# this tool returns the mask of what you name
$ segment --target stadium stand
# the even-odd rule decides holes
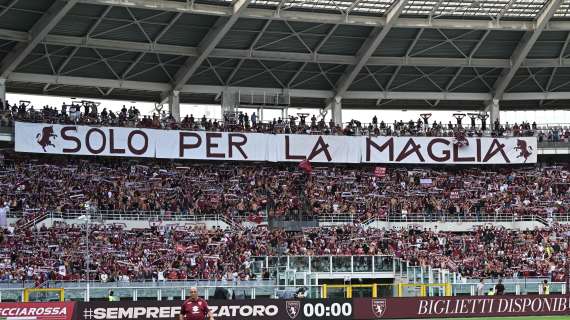
[[[378,177],[371,166],[332,166],[314,167],[312,175],[306,175],[294,165],[248,165],[190,164],[139,160],[119,161],[110,159],[70,158],[47,156],[32,159],[16,154],[6,155],[0,168],[0,199],[14,211],[33,212],[61,212],[90,208],[95,210],[138,211],[158,211],[191,215],[219,214],[238,219],[250,217],[306,217],[333,214],[350,214],[362,221],[372,218],[385,218],[390,215],[401,218],[424,217],[429,221],[438,221],[453,218],[472,218],[503,213],[519,217],[530,215],[551,218],[556,214],[570,212],[570,174],[567,166],[505,167],[495,169],[478,167],[458,168],[392,167],[385,176]]]
[[[279,247],[284,247],[283,254],[291,256],[326,256],[391,255],[409,261],[411,266],[429,266],[435,268],[446,268],[470,278],[525,277],[545,276],[554,281],[563,281],[565,276],[565,253],[568,248],[567,239],[563,235],[570,227],[557,225],[545,229],[516,231],[502,228],[486,227],[465,233],[440,232],[418,228],[386,230],[348,226],[308,229],[300,233],[286,233],[282,231],[259,228],[244,231],[197,228],[168,227],[137,230],[126,230],[119,226],[95,226],[90,233],[92,277],[103,282],[123,282],[147,280],[162,281],[172,280],[203,279],[234,281],[246,281],[257,278],[268,279],[272,276],[267,270],[257,270],[258,274],[253,272],[254,257],[277,256]],[[83,234],[81,226],[62,224],[49,228],[42,226],[38,230],[12,234],[6,233],[0,247],[0,252],[9,262],[0,266],[0,280],[7,282],[61,280],[73,281],[86,276]],[[320,265],[313,265],[316,270]]]
[[[570,129],[567,106],[570,98],[570,2],[562,0],[345,0],[0,0],[0,318],[65,320],[133,318],[205,320],[260,319],[324,319],[355,320],[570,314]],[[44,96],[8,102],[6,93],[53,95],[71,101],[55,107]],[[214,120],[202,106],[216,104],[222,115]],[[154,103],[154,110],[142,113],[133,101]],[[123,107],[90,101],[83,98],[125,101]],[[518,111],[551,110],[550,118]],[[430,111],[449,112],[444,121],[434,120]],[[395,122],[384,110],[402,110]],[[511,119],[503,111],[517,111]]]

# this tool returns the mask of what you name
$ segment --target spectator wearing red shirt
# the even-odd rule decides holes
[[[178,320],[205,320],[207,315],[209,320],[214,320],[214,317],[208,306],[207,302],[202,298],[198,296],[198,291],[196,287],[190,287],[190,298],[184,301],[181,309],[181,313]]]

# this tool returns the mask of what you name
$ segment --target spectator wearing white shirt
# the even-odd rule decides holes
[[[485,286],[484,283],[484,279],[480,279],[480,281],[477,285],[477,295],[481,296],[484,295],[485,295],[484,286]]]

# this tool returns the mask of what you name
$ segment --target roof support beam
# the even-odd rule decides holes
[[[288,8],[288,10],[280,10],[277,16],[274,9],[248,8],[242,14],[242,18],[261,19],[270,19],[333,24],[372,26],[383,26],[387,20],[369,16],[361,16],[353,13],[349,15],[337,13],[303,12]],[[459,29],[528,31],[534,30],[534,23],[530,21],[492,21],[486,20],[448,19],[410,18],[400,18],[394,27],[400,28]],[[79,0],[80,3],[119,6],[125,7],[188,13],[219,16],[231,16],[231,7],[216,5],[184,2],[168,0]],[[548,25],[548,30],[566,31],[570,30],[570,21],[553,21]]]
[[[554,14],[561,4],[562,0],[550,0],[545,6],[545,7],[537,19],[534,30],[526,32],[515,49],[511,57],[512,66],[510,68],[504,69],[494,85],[493,90],[493,100],[501,100],[509,84],[522,64],[525,60],[528,54]]]
[[[184,65],[176,74],[170,91],[179,91],[188,81],[200,66],[206,59],[226,34],[237,21],[240,15],[247,6],[251,0],[236,0],[232,8],[232,14],[228,17],[220,17],[199,44],[198,50],[199,54],[194,58],[188,58]],[[161,99],[167,98],[170,92],[163,92]]]
[[[79,0],[69,0],[65,1],[61,0],[57,0],[34,25],[29,32],[29,41],[20,43],[4,58],[0,64],[0,78],[5,79],[32,51],[59,22]]]
[[[254,49],[258,42],[264,34],[267,29],[271,23],[273,21],[271,20],[267,20],[262,28],[256,37],[250,45],[249,48],[250,54]],[[243,64],[246,59],[247,58],[242,58],[234,69],[225,81],[226,85],[229,85]]]
[[[101,49],[130,51],[131,52],[153,53],[192,57],[198,57],[200,48],[194,47],[179,46],[160,44],[150,44],[141,42],[123,41],[54,35],[48,35],[42,42],[49,45],[68,46]],[[218,58],[285,61],[315,63],[338,64],[354,64],[356,60],[355,56],[311,53],[285,52],[239,49],[223,49],[217,48],[212,50],[208,58]],[[508,68],[512,65],[509,59],[488,59],[472,58],[472,54],[467,58],[406,57],[370,57],[366,66],[431,66],[503,68]],[[521,66],[538,68],[545,67],[570,67],[570,59],[562,57],[563,58],[533,59],[525,59]],[[24,32],[0,29],[0,39],[22,42],[26,42],[28,38],[28,33]]]
[[[1,17],[9,11],[19,0],[11,0],[11,1],[8,5],[4,7],[0,13],[0,17]]]
[[[152,92],[158,92],[168,90],[171,86],[166,83],[90,78],[62,76],[41,74],[19,73],[15,72],[8,77],[7,81],[13,81],[56,85],[79,86],[140,90]],[[412,100],[443,100],[488,101],[492,96],[488,93],[450,92],[418,92],[396,91],[347,91],[344,99],[376,99],[380,98],[387,99]],[[504,100],[565,100],[570,99],[570,92],[528,92],[524,93],[504,93]],[[326,99],[334,97],[334,92],[329,90],[280,89],[274,91],[282,92],[287,91],[293,97],[318,98]],[[184,85],[180,91],[182,93],[210,94],[215,95],[223,91],[226,86],[190,85]],[[230,87],[245,92],[254,92],[267,91],[269,88],[235,87]]]
[[[358,51],[356,57],[356,64],[349,66],[343,75],[339,79],[337,82],[335,92],[335,98],[342,99],[344,95],[358,74],[367,63],[374,52],[390,31],[399,17],[400,14],[403,10],[408,0],[398,0],[386,13],[385,17],[386,19],[386,24],[380,28],[378,27],[372,30],[372,31],[361,47]]]

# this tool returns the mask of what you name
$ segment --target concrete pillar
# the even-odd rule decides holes
[[[281,117],[283,120],[288,119],[288,108],[286,107],[285,106],[282,110],[282,117]]]
[[[332,118],[333,122],[337,125],[341,125],[342,127],[342,107],[341,98],[339,97],[335,97],[330,103],[330,108],[332,112]]]
[[[5,108],[6,96],[6,79],[0,79],[0,99],[2,102],[2,104]],[[1,110],[1,106],[0,108]]]
[[[169,110],[169,111],[172,116],[177,120],[175,121],[180,121],[180,106],[179,95],[180,91],[175,90],[170,93],[168,100]]]
[[[222,116],[227,112],[236,112],[239,105],[239,100],[238,93],[236,90],[232,90],[232,89],[227,88],[223,90],[222,95]]]
[[[493,99],[487,107],[487,111],[491,112],[490,113],[490,125],[493,130],[494,128],[494,124],[497,119],[500,123],[500,113],[499,100],[497,99]]]

